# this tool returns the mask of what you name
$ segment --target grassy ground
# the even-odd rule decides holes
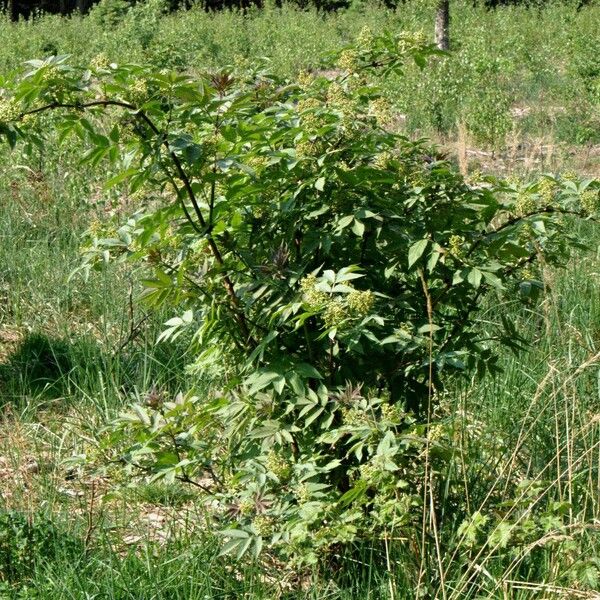
[[[234,563],[219,556],[219,542],[204,520],[202,506],[192,490],[155,484],[136,485],[109,470],[101,476],[82,468],[72,457],[91,450],[94,433],[121,405],[157,386],[185,390],[185,346],[153,345],[165,315],[151,314],[137,300],[136,274],[120,264],[85,281],[77,271],[81,233],[94,221],[128,209],[104,194],[99,176],[76,167],[79,148],[48,146],[35,164],[23,164],[20,154],[2,149],[0,172],[0,598],[86,599],[385,599],[416,598],[415,589],[408,584],[420,566],[413,549],[396,540],[385,551],[363,548],[339,559],[335,570],[316,567],[301,572],[276,564]],[[476,514],[505,499],[504,513],[489,516],[511,527],[524,540],[515,549],[474,529],[473,545],[438,557],[431,542],[422,584],[431,598],[597,598],[600,588],[600,419],[599,398],[600,326],[598,233],[591,224],[578,230],[590,247],[561,271],[545,267],[541,273],[549,293],[543,302],[525,309],[491,306],[522,322],[533,342],[528,352],[503,356],[503,374],[452,388],[444,404],[445,414],[462,416],[454,450],[464,483],[460,490],[446,490],[443,527],[453,531],[462,525],[452,518],[452,502],[458,493]],[[386,82],[410,133],[428,132],[445,144],[464,170],[536,171],[573,166],[588,174],[598,173],[598,55],[598,5],[578,11],[567,5],[550,5],[544,10],[509,8],[490,12],[457,3],[453,8],[456,57],[421,74],[409,70],[405,82]],[[200,69],[268,55],[273,69],[283,74],[318,66],[315,57],[351,39],[366,23],[375,29],[430,28],[431,8],[413,2],[395,13],[373,8],[345,12],[325,18],[309,11],[269,10],[262,13],[206,15],[202,10],[156,19],[149,11],[110,29],[96,15],[84,20],[45,17],[33,23],[0,23],[0,75],[16,68],[25,59],[51,53],[72,53],[84,62],[103,51],[115,60],[149,60],[164,66]],[[523,484],[523,494],[503,496],[515,481]],[[497,106],[505,106],[510,121],[497,121]],[[438,89],[441,81],[451,82],[447,95]]]

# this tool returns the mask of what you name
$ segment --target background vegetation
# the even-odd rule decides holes
[[[220,541],[207,526],[196,491],[175,484],[135,483],[115,469],[98,476],[72,459],[89,450],[96,431],[132,400],[147,402],[157,390],[173,393],[190,388],[188,341],[184,335],[169,345],[154,343],[170,313],[158,314],[138,302],[140,273],[116,264],[84,281],[78,273],[82,232],[131,214],[134,200],[103,189],[104,177],[93,168],[77,164],[84,148],[79,143],[59,144],[55,139],[29,156],[4,148],[0,184],[0,454],[0,595],[9,598],[413,598],[415,575],[423,598],[594,598],[599,589],[598,515],[600,422],[598,418],[598,290],[597,233],[592,223],[571,224],[571,232],[589,245],[560,270],[543,264],[539,275],[548,293],[540,304],[489,306],[491,320],[502,310],[533,342],[526,352],[501,354],[502,373],[449,386],[440,408],[439,421],[450,423],[454,460],[445,462],[439,480],[461,479],[461,508],[471,515],[443,534],[463,541],[439,563],[432,539],[425,573],[417,551],[392,538],[384,548],[369,545],[338,553],[332,562],[304,567],[219,557]],[[544,8],[508,7],[493,12],[458,3],[453,6],[455,54],[422,72],[409,67],[403,78],[389,77],[383,84],[399,115],[397,127],[413,136],[432,135],[465,173],[477,171],[523,175],[576,168],[582,176],[598,174],[599,78],[597,6],[550,5]],[[323,67],[318,57],[354,39],[365,24],[376,30],[431,29],[432,7],[411,2],[394,12],[368,5],[326,16],[287,7],[252,12],[209,14],[200,9],[169,15],[150,2],[118,16],[97,10],[85,18],[42,17],[32,22],[1,23],[0,73],[7,78],[27,58],[68,53],[83,65],[102,55],[117,62],[143,62],[200,73],[215,67],[268,61],[270,69],[283,76]],[[456,512],[456,489],[441,493],[442,512]]]
[[[561,144],[577,145],[582,161],[596,161],[589,146],[598,143],[598,44],[598,7],[593,4],[580,9],[576,3],[546,3],[543,8],[535,5],[517,5],[491,10],[456,1],[452,7],[453,57],[424,72],[410,68],[404,78],[392,77],[385,83],[398,108],[398,120],[408,131],[456,139],[470,147],[472,138],[482,150],[504,149],[508,159],[534,161],[539,168],[553,168],[566,151]],[[208,13],[201,7],[166,15],[161,0],[154,0],[123,11],[108,1],[94,8],[88,18],[47,16],[14,25],[5,20],[1,26],[0,72],[9,73],[20,66],[23,57],[70,53],[84,64],[100,53],[117,62],[149,62],[157,67],[200,70],[247,61],[267,61],[273,73],[288,76],[302,69],[319,69],[321,57],[354,39],[366,24],[375,32],[431,31],[434,7],[426,1],[411,2],[394,10],[359,4],[348,10],[322,14],[313,9],[299,10],[291,6]]]

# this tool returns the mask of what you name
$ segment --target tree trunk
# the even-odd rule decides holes
[[[18,21],[19,17],[19,5],[18,0],[8,0],[8,12],[11,20],[14,21]]]
[[[441,50],[448,51],[450,47],[449,27],[450,23],[449,0],[439,0],[437,4],[435,26],[435,42],[437,47]]]

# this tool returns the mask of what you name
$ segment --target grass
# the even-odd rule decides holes
[[[502,374],[449,387],[440,417],[456,424],[451,472],[439,476],[461,484],[439,492],[442,519],[424,557],[398,539],[383,550],[363,547],[337,558],[336,564],[302,569],[250,561],[239,563],[219,556],[219,540],[205,520],[202,503],[193,490],[148,483],[139,485],[110,467],[96,474],[72,458],[94,451],[94,432],[123,404],[157,386],[174,392],[189,387],[184,340],[177,347],[153,344],[167,315],[151,313],[138,301],[137,275],[121,264],[85,279],[77,272],[81,234],[92,222],[128,210],[103,191],[100,176],[75,167],[80,147],[62,147],[50,141],[36,164],[24,164],[21,155],[3,150],[0,181],[0,515],[13,515],[10,526],[0,524],[0,598],[87,599],[187,599],[393,600],[417,598],[414,579],[421,581],[423,597],[453,599],[597,598],[600,591],[600,326],[598,231],[590,225],[580,226],[579,235],[591,246],[561,270],[547,266],[540,272],[549,293],[542,302],[522,309],[509,304],[488,310],[501,310],[524,327],[533,343],[526,353],[502,356]],[[459,3],[453,6],[456,57],[422,73],[408,70],[405,82],[386,81],[388,92],[406,115],[405,127],[410,134],[430,133],[456,155],[461,168],[516,172],[575,167],[588,174],[598,173],[597,127],[598,7],[551,3],[544,10],[511,6],[494,12]],[[199,9],[157,19],[147,11],[107,31],[93,14],[88,19],[44,17],[32,23],[0,23],[0,75],[17,68],[24,59],[51,53],[72,53],[84,62],[103,51],[114,60],[144,60],[177,68],[204,69],[268,55],[271,68],[284,75],[319,66],[314,58],[352,39],[365,24],[377,29],[430,28],[430,8],[416,1],[393,12],[370,6],[325,17],[310,11],[270,8],[262,12],[209,14]],[[476,140],[468,109],[496,118],[494,110],[477,104],[483,80],[510,99],[511,120],[504,140]],[[459,500],[489,519],[484,527],[465,527],[464,513],[455,509]],[[25,527],[21,516],[36,531],[19,546],[15,527]],[[504,546],[498,531],[506,527],[523,542]],[[436,539],[452,550],[437,555]]]

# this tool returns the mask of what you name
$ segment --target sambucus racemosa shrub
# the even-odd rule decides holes
[[[341,51],[334,70],[281,81],[261,70],[249,72],[224,71],[200,77],[132,65],[116,66],[99,57],[89,69],[74,68],[65,57],[30,62],[27,74],[4,88],[0,105],[0,130],[10,142],[41,146],[52,128],[65,140],[74,135],[90,145],[83,161],[110,170],[109,183],[138,207],[125,224],[93,226],[84,254],[88,269],[115,258],[148,266],[144,301],[152,306],[167,305],[182,312],[167,322],[161,343],[191,330],[195,357],[189,369],[212,382],[201,394],[193,389],[172,399],[155,392],[115,420],[102,437],[105,460],[118,460],[131,472],[194,484],[216,499],[215,517],[226,539],[225,550],[240,555],[267,545],[283,557],[309,559],[349,541],[417,535],[424,494],[435,485],[429,475],[448,448],[431,421],[445,379],[453,374],[495,371],[499,344],[519,349],[524,343],[511,322],[501,316],[483,325],[478,318],[484,299],[509,295],[528,302],[543,290],[530,268],[537,258],[560,265],[576,241],[564,215],[592,216],[598,208],[598,182],[548,176],[530,184],[487,178],[467,182],[423,140],[414,141],[396,133],[394,109],[377,86],[378,79],[413,59],[421,66],[437,51],[415,35],[375,37],[365,30],[354,46]]]

